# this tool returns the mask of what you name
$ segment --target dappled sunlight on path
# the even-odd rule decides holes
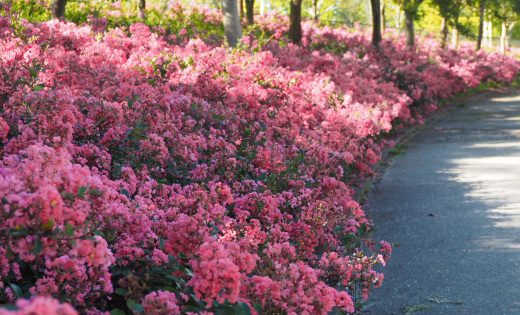
[[[475,241],[476,250],[488,248],[493,250],[504,249],[520,250],[520,169],[519,165],[520,153],[520,143],[489,143],[479,144],[462,147],[462,150],[470,152],[474,149],[483,149],[493,151],[496,155],[473,157],[448,161],[455,166],[451,169],[444,172],[452,176],[451,180],[470,185],[470,190],[463,195],[467,198],[473,198],[489,206],[487,217],[491,220],[490,227],[515,229],[512,234],[501,237],[494,235],[482,235],[481,239]]]
[[[472,104],[459,109],[427,128],[411,142],[407,154],[398,156],[382,178],[373,188],[369,197],[372,217],[376,226],[376,238],[380,237],[394,244],[393,256],[384,270],[385,276],[383,287],[370,296],[364,310],[369,314],[404,314],[405,307],[420,305],[428,307],[416,314],[520,314],[520,287],[517,280],[520,276],[520,94],[511,94]],[[454,303],[434,303],[427,300],[432,297],[443,298]]]

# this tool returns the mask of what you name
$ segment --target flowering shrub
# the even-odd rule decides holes
[[[376,243],[366,237],[372,225],[352,196],[351,180],[372,175],[371,168],[381,157],[381,149],[392,145],[380,137],[405,123],[420,123],[423,115],[435,110],[438,101],[486,80],[512,81],[520,68],[514,59],[480,52],[473,56],[467,47],[459,51],[407,50],[400,38],[383,41],[380,51],[373,50],[365,34],[304,24],[304,46],[289,45],[273,27],[279,21],[264,19],[236,50],[227,50],[186,30],[172,35],[159,27],[151,28],[139,22],[115,29],[99,16],[82,26],[56,20],[35,24],[8,14],[0,18],[0,196],[2,203],[0,226],[0,303],[16,303],[17,311],[0,310],[0,314],[43,314],[44,307],[60,314],[132,314],[326,314],[331,311],[355,312],[355,302],[349,293],[359,289],[365,301],[371,289],[382,285],[383,275],[372,270],[375,264],[386,264],[392,249],[387,242]],[[215,23],[211,13],[205,12],[209,24]]]

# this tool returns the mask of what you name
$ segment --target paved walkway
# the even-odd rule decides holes
[[[374,238],[400,244],[393,247],[393,254],[387,266],[381,269],[385,275],[383,286],[370,295],[362,314],[405,314],[405,307],[424,305],[429,308],[410,313],[415,315],[448,314],[492,315],[497,314],[520,314],[520,92],[494,96],[460,108],[429,126],[412,140],[404,155],[398,155],[379,182],[373,186],[368,198],[370,206],[369,215],[377,226]],[[438,302],[449,301],[458,303],[443,303],[427,302],[433,296]]]

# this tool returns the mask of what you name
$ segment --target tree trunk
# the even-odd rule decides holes
[[[452,31],[452,46],[454,49],[458,47],[459,36],[458,27],[458,18],[459,20],[458,12],[454,17],[454,23]]]
[[[489,38],[488,43],[489,43],[488,45],[489,47],[493,47],[493,43],[492,26],[492,21],[489,21],[488,24],[489,29],[488,34],[488,40]]]
[[[52,0],[51,4],[52,16],[54,18],[64,18],[65,8],[67,0]]]
[[[396,25],[397,33],[400,34],[400,30],[402,17],[401,7],[398,6],[396,10],[396,17],[395,21]]]
[[[479,30],[477,42],[477,47],[476,49],[477,51],[481,49],[483,36],[484,15],[485,9],[485,0],[480,0],[479,7],[480,14],[479,23]]]
[[[406,44],[409,48],[415,46],[414,22],[414,15],[412,11],[406,10],[405,13],[405,25]]]
[[[139,4],[138,7],[140,15],[140,17],[143,21],[145,18],[145,12],[146,4],[146,0],[139,0]]]
[[[380,0],[371,0],[372,13],[373,23],[373,30],[372,43],[375,47],[379,47],[379,44],[382,38],[381,33],[381,19]]]
[[[502,21],[502,30],[500,40],[500,52],[501,54],[505,54],[506,45],[507,27],[506,22],[504,21]]]
[[[294,44],[300,44],[302,36],[301,21],[301,10],[302,0],[290,0],[290,20],[289,37]]]
[[[238,0],[239,4],[239,15],[241,19],[243,18],[244,14],[244,3],[243,5],[244,0],[239,0]],[[246,1],[248,0],[245,0]],[[247,7],[247,4],[246,5]]]
[[[510,45],[510,39],[512,35],[513,27],[514,29],[515,22],[512,22],[512,23],[508,25],[508,32],[506,38],[506,43],[505,45],[506,49],[509,49]]]
[[[452,32],[452,46],[453,48],[457,48],[458,46],[458,31],[457,27],[453,27]]]
[[[247,21],[248,25],[253,25],[254,23],[254,1],[256,0],[245,0],[246,9],[246,13]]]
[[[314,17],[313,17],[315,22],[318,22],[319,20],[319,13],[318,4],[318,0],[313,0],[313,7],[314,13]]]
[[[222,0],[222,9],[224,29],[227,42],[230,47],[236,47],[238,40],[242,35],[240,20],[238,13],[238,6],[236,0]]]
[[[447,25],[446,18],[443,17],[441,21],[441,48],[444,49],[445,49],[447,41],[448,30]]]
[[[381,1],[381,33],[384,34],[385,32],[386,25],[385,12],[385,2],[383,1]]]

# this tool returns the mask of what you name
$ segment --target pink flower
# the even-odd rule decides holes
[[[78,312],[75,311],[73,307],[68,304],[62,304],[57,300],[50,297],[37,296],[32,301],[20,299],[16,301],[16,305],[19,310],[13,311],[8,311],[0,307],[0,315],[78,315]]]
[[[143,300],[142,305],[144,309],[145,314],[152,315],[176,315],[181,313],[179,306],[177,305],[178,301],[174,293],[167,291],[156,291],[158,292],[153,292],[145,296]]]

